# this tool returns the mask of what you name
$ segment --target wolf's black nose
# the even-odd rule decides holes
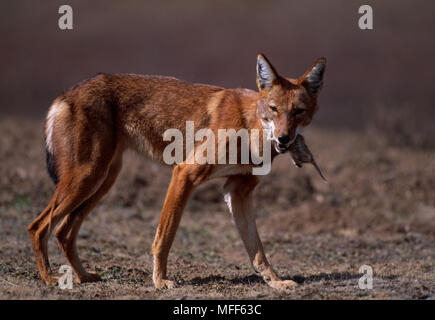
[[[288,135],[279,135],[278,138],[278,142],[285,145],[289,143],[290,141],[290,136]]]

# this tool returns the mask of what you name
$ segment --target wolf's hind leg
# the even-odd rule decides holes
[[[57,280],[52,276],[49,263],[47,247],[49,237],[52,231],[61,219],[70,214],[80,206],[85,200],[91,196],[96,184],[99,182],[95,179],[93,184],[88,179],[84,179],[80,174],[75,174],[73,180],[77,182],[63,180],[60,182],[52,199],[46,209],[28,226],[28,230],[32,245],[36,255],[36,259],[41,276],[46,284],[52,284]],[[86,180],[86,187],[82,184],[82,180]]]
[[[86,282],[91,282],[100,280],[100,278],[97,274],[87,272],[83,267],[77,252],[77,245],[76,243],[79,230],[86,216],[94,209],[98,202],[110,189],[114,183],[119,173],[122,166],[122,155],[118,154],[114,159],[111,164],[106,178],[98,190],[72,213],[66,216],[57,230],[56,235],[60,248],[71,266],[75,275],[77,282],[81,283]]]

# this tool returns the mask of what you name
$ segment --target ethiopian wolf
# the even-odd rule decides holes
[[[173,129],[185,134],[187,125],[191,120],[197,129],[206,129],[217,137],[219,129],[231,130],[236,134],[245,128],[250,136],[256,129],[266,133],[257,137],[257,141],[249,146],[257,149],[257,154],[265,156],[268,151],[271,160],[288,149],[297,136],[297,129],[308,125],[317,109],[317,98],[322,87],[326,60],[320,57],[299,79],[281,77],[265,56],[260,53],[257,58],[256,77],[258,92],[246,89],[228,89],[209,85],[188,83],[171,77],[134,75],[102,74],[80,83],[55,99],[49,110],[46,123],[46,145],[48,170],[57,187],[51,201],[38,217],[28,226],[28,230],[42,279],[48,284],[55,281],[50,269],[47,251],[47,242],[53,228],[60,223],[55,233],[61,249],[72,268],[78,282],[95,281],[100,279],[97,274],[87,272],[81,264],[76,247],[77,235],[85,218],[114,184],[122,165],[122,156],[125,150],[131,148],[158,162],[165,163],[164,154],[171,141],[164,138],[166,130]],[[224,186],[225,198],[253,266],[270,286],[279,289],[285,289],[296,285],[294,281],[280,279],[267,260],[258,233],[251,203],[253,190],[258,183],[258,177],[252,171],[260,165],[252,161],[252,155],[246,158],[243,151],[243,140],[241,135],[237,141],[237,148],[236,163],[226,163],[222,161],[200,163],[191,158],[186,145],[181,160],[173,164],[172,178],[169,186],[152,248],[154,259],[153,280],[156,288],[172,288],[174,284],[167,275],[167,258],[185,206],[190,196],[197,186],[206,181],[216,178],[226,178]],[[219,148],[203,148],[205,144],[194,139],[190,149],[209,156],[211,152],[219,153]],[[231,136],[223,137],[230,144]],[[204,138],[211,145],[207,134]],[[223,159],[221,154],[214,159]]]

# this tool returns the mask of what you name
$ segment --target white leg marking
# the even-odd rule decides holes
[[[257,249],[256,243],[257,239],[257,232],[254,215],[252,211],[251,200],[252,200],[250,195],[245,199],[238,199],[237,196],[233,197],[231,195],[231,191],[224,194],[224,199],[227,205],[232,216],[239,234],[241,237],[247,251],[250,261],[251,268],[256,272],[258,271],[253,264],[253,260],[255,256],[255,252]]]

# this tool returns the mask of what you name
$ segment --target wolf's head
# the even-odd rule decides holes
[[[270,132],[270,137],[274,142],[276,150],[280,153],[286,152],[291,144],[296,138],[298,129],[307,126],[311,121],[314,114],[318,110],[317,98],[323,85],[323,77],[326,65],[326,59],[322,57],[317,60],[299,79],[291,79],[280,76],[270,62],[263,54],[259,54],[257,58],[257,84],[261,97],[258,106],[258,114],[262,122],[264,128]]]

